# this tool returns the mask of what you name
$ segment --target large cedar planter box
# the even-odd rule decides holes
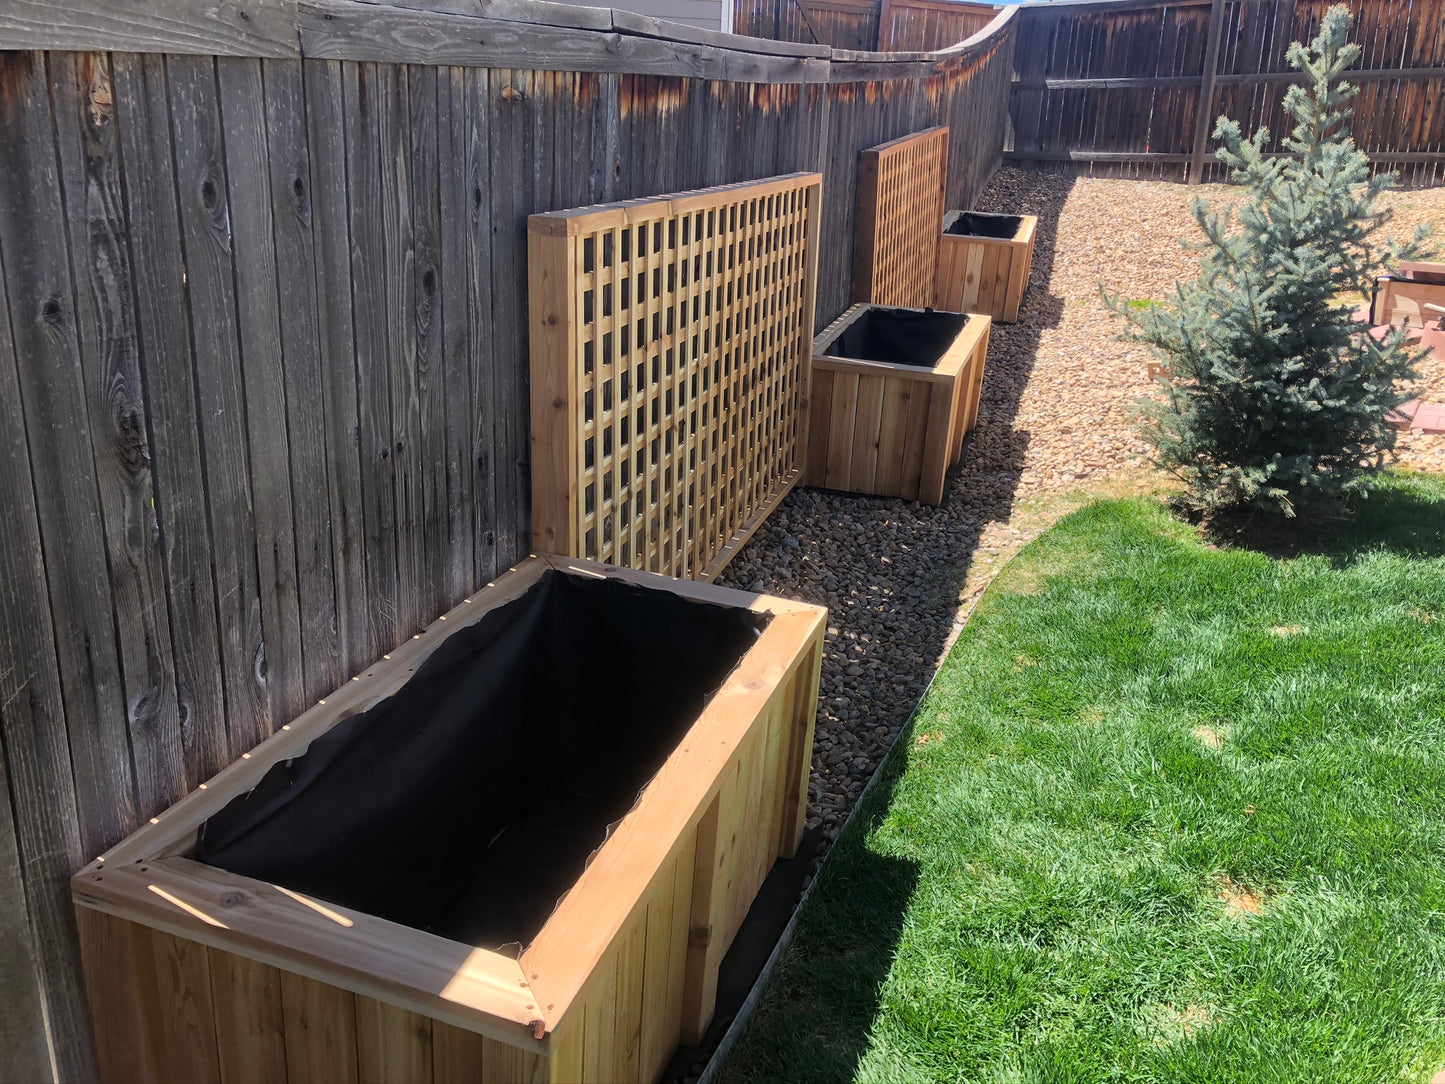
[[[946,470],[960,459],[964,436],[975,425],[991,322],[989,317],[925,310],[856,305],[815,338],[810,403],[806,483],[828,489],[941,503]]]
[[[77,874],[72,883],[101,1074],[105,1080],[223,1081],[607,1081],[655,1079],[680,1040],[697,1038],[711,1017],[718,964],[775,857],[792,853],[802,830],[825,611],[808,605],[563,558],[534,557],[488,586]]]
[[[933,304],[942,309],[988,315],[1000,322],[1015,323],[1030,273],[1037,222],[1037,217],[954,211],[945,215],[938,254]]]

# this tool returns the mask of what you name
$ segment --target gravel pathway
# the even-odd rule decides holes
[[[818,602],[830,607],[807,823],[830,841],[921,695],[967,612],[999,566],[1058,516],[1093,495],[1152,488],[1145,447],[1131,432],[1134,404],[1151,390],[1143,348],[1115,341],[1117,323],[1101,302],[1099,285],[1125,298],[1157,298],[1194,269],[1197,258],[1176,240],[1193,234],[1188,209],[1196,195],[1211,201],[1238,198],[1238,191],[1218,184],[1194,189],[1173,183],[1070,178],[1005,168],[981,197],[979,210],[1037,214],[1040,221],[1031,283],[1018,324],[993,329],[979,421],[941,507],[800,488],[790,496],[720,577],[729,585]],[[1445,189],[1391,195],[1400,233],[1429,218],[1445,226]],[[1402,463],[1418,469],[1445,470],[1445,437],[1401,434]],[[1444,357],[1434,359],[1414,394],[1445,399]]]

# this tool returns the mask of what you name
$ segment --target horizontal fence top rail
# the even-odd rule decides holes
[[[986,47],[1013,18],[1014,8],[1003,8],[983,29],[946,48],[923,52],[883,52],[837,49],[821,44],[777,40],[713,31],[618,9],[526,0],[212,0],[9,0],[0,10],[0,49],[295,58],[691,77],[741,82],[817,83],[927,77]],[[991,6],[923,0],[928,9],[953,7],[987,13]]]

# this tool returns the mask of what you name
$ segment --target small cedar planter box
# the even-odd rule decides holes
[[[1030,273],[1037,222],[1037,217],[954,211],[945,216],[938,254],[933,304],[942,309],[988,315],[1000,322],[1015,323]]]
[[[776,855],[792,853],[803,826],[825,609],[566,558],[534,557],[488,586],[77,874],[72,881],[101,1075],[111,1081],[607,1081],[656,1079],[679,1040],[696,1040],[712,1015],[718,965]]]
[[[824,488],[941,503],[946,470],[960,459],[964,435],[975,425],[991,322],[987,316],[857,304],[815,338],[810,399],[807,483]]]
[[[1398,269],[1400,274],[1381,277],[1377,280],[1371,306],[1371,324],[1376,325],[1406,326],[1410,327],[1441,326],[1445,308],[1445,263],[1405,262]]]

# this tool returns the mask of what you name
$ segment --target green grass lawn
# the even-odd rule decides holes
[[[721,1077],[726,1081],[1177,1081],[1224,1082],[1425,1081],[1445,1064],[1445,480],[1392,479],[1351,524],[1287,560],[1240,548],[1214,549],[1152,501],[1099,502],[1071,515],[1020,554],[993,586],[954,649],[883,781],[837,847],[799,922],[799,931]]]

